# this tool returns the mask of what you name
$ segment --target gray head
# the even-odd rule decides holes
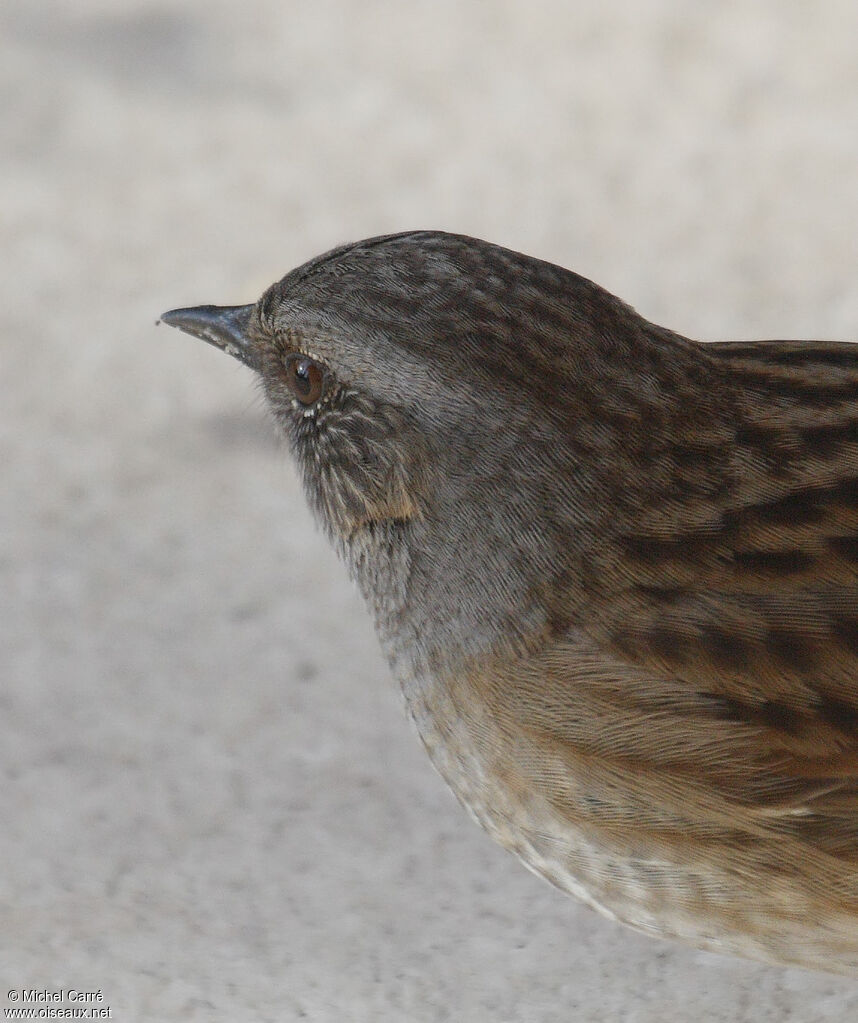
[[[311,505],[369,599],[390,654],[439,668],[460,656],[505,644],[527,643],[575,610],[567,582],[585,583],[597,572],[586,556],[628,499],[628,476],[618,484],[616,459],[630,455],[633,421],[657,401],[662,418],[683,401],[665,395],[645,363],[663,351],[693,344],[654,327],[596,285],[558,267],[470,238],[434,232],[416,232],[372,239],[334,250],[287,274],[250,307],[175,309],[162,319],[229,352],[259,374],[268,402],[289,440]],[[642,359],[642,373],[629,372]]]

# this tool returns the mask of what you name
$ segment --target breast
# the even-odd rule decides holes
[[[786,815],[732,803],[722,783],[699,772],[699,763],[741,754],[741,728],[711,719],[704,735],[695,737],[684,723],[694,712],[694,702],[675,680],[636,676],[633,670],[579,644],[561,644],[532,658],[487,658],[452,677],[401,678],[407,708],[434,765],[468,812],[495,840],[518,856],[529,869],[603,914],[653,936],[679,939],[701,948],[768,961],[845,972],[858,971],[858,877],[847,865],[804,845]]]

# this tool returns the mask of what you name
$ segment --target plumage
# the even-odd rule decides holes
[[[366,597],[410,713],[436,766],[474,818],[536,871],[604,912],[649,933],[776,962],[858,972],[858,345],[806,341],[697,343],[649,323],[598,286],[566,270],[474,239],[434,232],[413,232],[344,246],[288,274],[252,306],[221,322],[212,307],[175,311],[164,319],[235,353],[259,372],[269,403],[290,439],[311,504]],[[286,385],[283,362],[298,351],[325,369],[325,395],[307,409]]]

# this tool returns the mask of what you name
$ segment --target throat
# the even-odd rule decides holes
[[[552,628],[552,614],[546,600],[549,587],[531,585],[515,565],[484,560],[473,546],[466,555],[448,532],[439,537],[426,518],[393,518],[369,522],[340,544],[340,551],[373,616],[377,634],[395,676],[405,688],[420,689],[436,680],[458,674],[474,661],[503,652],[513,655],[525,653]],[[519,547],[507,542],[501,547],[513,556]]]

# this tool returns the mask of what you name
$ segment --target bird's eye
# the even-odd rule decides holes
[[[291,354],[286,361],[286,377],[289,388],[297,400],[304,406],[311,406],[320,399],[324,386],[324,368],[318,363],[304,355],[298,354]]]

